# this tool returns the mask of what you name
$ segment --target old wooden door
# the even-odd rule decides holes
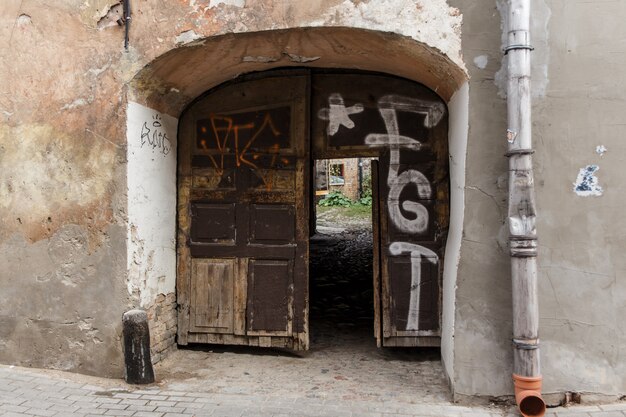
[[[307,297],[309,164],[308,159],[308,74],[291,71],[287,77],[276,73],[259,79],[249,79],[218,88],[193,104],[181,119],[179,152],[178,241],[178,270],[177,285],[179,309],[178,343],[216,343],[284,347],[298,350],[308,348]]]
[[[376,197],[374,219],[374,251],[375,333],[379,346],[435,346],[440,344],[440,295],[443,255],[448,226],[448,202],[449,190],[446,107],[440,98],[432,91],[418,84],[401,79],[376,75],[327,73],[315,75],[312,82],[313,115],[317,116],[313,124],[313,153],[315,158],[341,158],[361,156],[378,156],[379,162],[373,164]]]

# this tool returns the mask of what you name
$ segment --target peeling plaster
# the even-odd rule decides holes
[[[71,103],[63,105],[60,110],[70,110],[87,105],[90,101],[83,98],[78,98]]]
[[[7,122],[11,117],[14,113],[13,112],[9,112],[4,110],[3,109],[0,113],[2,113],[4,121]]]
[[[222,4],[241,8],[245,6],[246,2],[246,0],[210,0],[209,4],[209,8],[213,8],[218,6]]]
[[[261,56],[245,56],[242,58],[242,62],[255,62],[264,63],[275,62],[279,60],[280,59],[279,57]]]
[[[188,30],[181,33],[176,37],[175,42],[178,45],[183,45],[188,44],[192,42],[201,38],[202,38],[202,36],[198,34],[193,30]]]
[[[485,69],[487,65],[489,60],[487,55],[478,55],[480,56],[476,56],[473,60],[475,66],[480,69]]]
[[[90,27],[100,29],[104,28],[104,25],[108,24],[118,12],[118,6],[121,8],[120,0],[86,0],[79,6],[81,19],[84,23]],[[116,19],[114,19],[112,24],[116,25]],[[120,10],[119,14],[120,18],[122,14]]]
[[[32,24],[32,17],[27,14],[22,14],[17,18],[16,22],[16,26],[19,28],[25,27],[26,26]]]
[[[175,291],[176,263],[175,233],[176,225],[176,136],[178,120],[174,118],[133,102],[129,102],[127,127],[128,191],[128,242],[127,265],[128,273],[127,288],[129,295],[140,297],[140,307],[146,307],[154,302],[155,297],[160,293],[168,294]]]
[[[110,27],[121,26],[123,18],[123,8],[122,4],[118,3],[111,6],[105,15],[98,20],[97,24],[97,28],[100,30],[105,29]]]
[[[109,60],[108,63],[103,66],[99,68],[90,68],[86,73],[85,71],[85,75],[90,74],[97,78],[99,76],[109,68],[110,68],[111,64],[111,60]]]
[[[594,175],[600,168],[596,165],[588,165],[585,167],[580,169],[575,183],[574,184],[574,192],[579,196],[585,197],[592,196],[601,196],[603,193],[603,188],[598,183],[598,178]]]
[[[322,57],[318,56],[308,57],[290,53],[288,52],[283,52],[292,62],[303,63],[305,63],[315,61],[320,59]]]
[[[307,22],[311,26],[345,26],[377,30],[385,32],[393,32],[409,37],[438,49],[445,54],[461,68],[465,70],[461,49],[461,32],[462,16],[459,10],[448,5],[446,0],[432,0],[428,1],[408,0],[379,0],[368,2],[360,2],[356,4],[350,0],[345,0],[339,5],[329,8],[322,18]]]

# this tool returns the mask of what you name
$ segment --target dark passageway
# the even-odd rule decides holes
[[[310,239],[310,316],[312,345],[321,338],[344,336],[359,339],[359,343],[375,343],[373,328],[374,316],[374,302],[372,270],[373,259],[371,217],[352,219],[347,219],[339,214],[342,208],[335,208],[321,213],[318,210],[317,225],[317,233]]]

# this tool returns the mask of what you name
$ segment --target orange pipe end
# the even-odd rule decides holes
[[[544,416],[546,409],[545,403],[541,396],[542,380],[542,376],[534,377],[526,377],[515,374],[513,374],[513,378],[515,389],[515,395],[516,403],[521,413],[525,417],[540,417]]]

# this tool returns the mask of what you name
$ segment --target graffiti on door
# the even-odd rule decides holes
[[[355,125],[354,121],[350,119],[351,114],[361,113],[364,109],[362,104],[358,103],[350,107],[346,107],[342,96],[338,93],[334,93],[329,96],[328,102],[330,107],[326,108],[320,109],[318,116],[320,119],[328,121],[327,133],[332,136],[339,131],[340,126],[344,126],[349,129],[352,129]]]
[[[445,113],[445,106],[440,102],[413,98],[400,95],[385,95],[377,101],[378,110],[386,129],[385,133],[368,133],[364,139],[365,144],[372,147],[385,147],[389,149],[389,170],[387,179],[388,191],[387,206],[390,220],[398,230],[408,234],[425,233],[429,226],[429,214],[427,209],[419,200],[432,198],[432,190],[430,182],[423,173],[415,169],[407,169],[400,172],[400,162],[401,150],[420,150],[422,144],[418,139],[400,134],[398,113],[403,112],[424,116],[424,126],[429,129],[438,125]],[[435,264],[439,261],[435,252],[423,246],[413,243],[400,241],[389,244],[389,254],[396,256],[408,253],[411,259],[411,281],[409,307],[406,330],[418,330],[421,277],[421,264],[423,259]],[[318,118],[329,121],[327,132],[331,136],[337,133],[342,125],[349,129],[354,127],[354,121],[350,119],[349,115],[363,111],[363,105],[359,103],[346,108],[342,95],[334,93],[329,96],[329,107],[321,110],[318,114]],[[415,200],[409,199],[402,192],[410,184],[418,190]]]
[[[237,168],[245,166],[251,169],[261,180],[268,191],[272,189],[274,182],[275,170],[288,166],[292,162],[287,158],[280,156],[280,149],[289,147],[289,107],[282,107],[273,109],[225,115],[211,114],[208,119],[199,120],[197,128],[197,149],[205,151],[218,176],[224,174],[226,166],[234,164]]]

